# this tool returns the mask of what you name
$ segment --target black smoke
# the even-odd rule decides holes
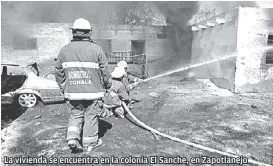
[[[174,64],[172,65],[177,65],[186,64],[190,62],[191,50],[191,46],[192,36],[191,29],[188,23],[189,21],[193,16],[193,15],[197,13],[199,8],[198,6],[198,2],[196,1],[180,1],[176,2],[157,2],[156,4],[161,11],[165,16],[168,24],[169,22],[173,27],[173,28],[169,34],[173,36],[171,36],[173,42],[173,46],[178,56],[178,60],[177,58],[172,58]]]
[[[155,2],[156,5],[165,16],[167,20],[174,28],[168,33],[172,35],[173,46],[176,51],[178,55],[178,59],[174,59],[174,63],[179,62],[178,65],[185,64],[189,64],[191,56],[192,38],[192,33],[191,28],[189,24],[190,20],[199,12],[203,10],[202,6],[210,10],[216,10],[216,15],[221,13],[235,8],[239,6],[246,7],[257,7],[257,3],[254,1],[199,1],[201,2],[195,1],[176,1],[178,2],[172,1],[163,1],[159,2]]]

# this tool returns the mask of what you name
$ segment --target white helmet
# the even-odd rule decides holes
[[[83,30],[92,30],[92,28],[88,20],[87,20],[83,18],[79,18],[75,20],[73,26],[70,28],[74,30],[76,29]]]
[[[115,67],[114,71],[111,73],[112,77],[115,78],[120,78],[126,74],[124,67]]]
[[[117,64],[118,67],[128,67],[127,62],[125,61],[119,61]]]

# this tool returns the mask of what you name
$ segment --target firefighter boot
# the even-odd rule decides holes
[[[71,139],[68,141],[68,145],[72,151],[72,153],[84,152],[83,151],[83,147],[82,147],[77,139]]]
[[[89,145],[87,148],[87,152],[91,152],[92,151],[97,147],[102,145],[103,141],[100,139],[99,138],[96,145]]]

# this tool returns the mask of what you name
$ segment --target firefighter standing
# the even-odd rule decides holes
[[[101,99],[104,95],[105,89],[109,89],[111,86],[111,82],[108,67],[108,62],[102,48],[93,42],[90,37],[92,30],[90,23],[86,20],[82,18],[78,18],[74,23],[72,28],[73,40],[68,44],[62,48],[58,56],[55,74],[56,80],[62,92],[71,105],[72,106],[70,116],[67,133],[67,139],[69,147],[75,152],[83,151],[83,149],[87,149],[89,151],[102,144],[102,140],[98,138],[98,118],[102,110],[101,105],[102,107]],[[82,138],[80,137],[82,132]]]

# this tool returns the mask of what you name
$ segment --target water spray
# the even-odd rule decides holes
[[[175,73],[179,72],[192,68],[198,67],[209,64],[216,62],[217,62],[229,59],[229,58],[233,58],[237,56],[237,52],[235,52],[235,53],[227,55],[223,57],[217,58],[213,60],[203,62],[191,65],[174,70],[161,74],[158,75],[144,80],[143,82],[145,82],[158,78]],[[273,49],[273,47],[271,46],[262,46],[264,47],[259,47],[254,49],[248,48],[243,48],[237,51],[252,52],[264,52],[270,49]]]
[[[158,75],[144,80],[144,82],[145,82],[158,78],[168,75],[179,72],[192,68],[198,67],[203,65],[210,64],[216,62],[225,60],[231,58],[236,57],[236,55],[230,55],[228,56],[224,56],[226,57],[219,58],[212,60],[204,62],[199,63],[184,67],[174,70]]]
[[[124,108],[131,118],[136,122],[142,127],[151,132],[156,139],[155,133],[156,134],[169,139],[173,141],[181,143],[200,149],[214,153],[235,158],[239,158],[240,156],[222,151],[212,148],[208,147],[195,143],[185,140],[180,139],[166,134],[159,132],[161,131],[156,130],[153,128],[140,121],[137,117],[135,117],[127,106],[123,101],[122,104]],[[231,54],[227,56],[204,62],[195,64],[177,69],[146,79],[143,81],[145,82],[168,75],[182,71],[192,68],[197,67],[204,65],[209,64],[220,61],[226,60],[230,58],[233,58],[237,56],[237,53],[233,54]],[[272,165],[257,161],[250,159],[248,159],[248,163],[254,164],[262,166],[272,166]],[[247,49],[243,51],[248,51],[255,52],[255,50],[258,51],[267,51],[268,49],[272,49],[272,47],[263,47],[259,48],[254,49],[256,50]]]

